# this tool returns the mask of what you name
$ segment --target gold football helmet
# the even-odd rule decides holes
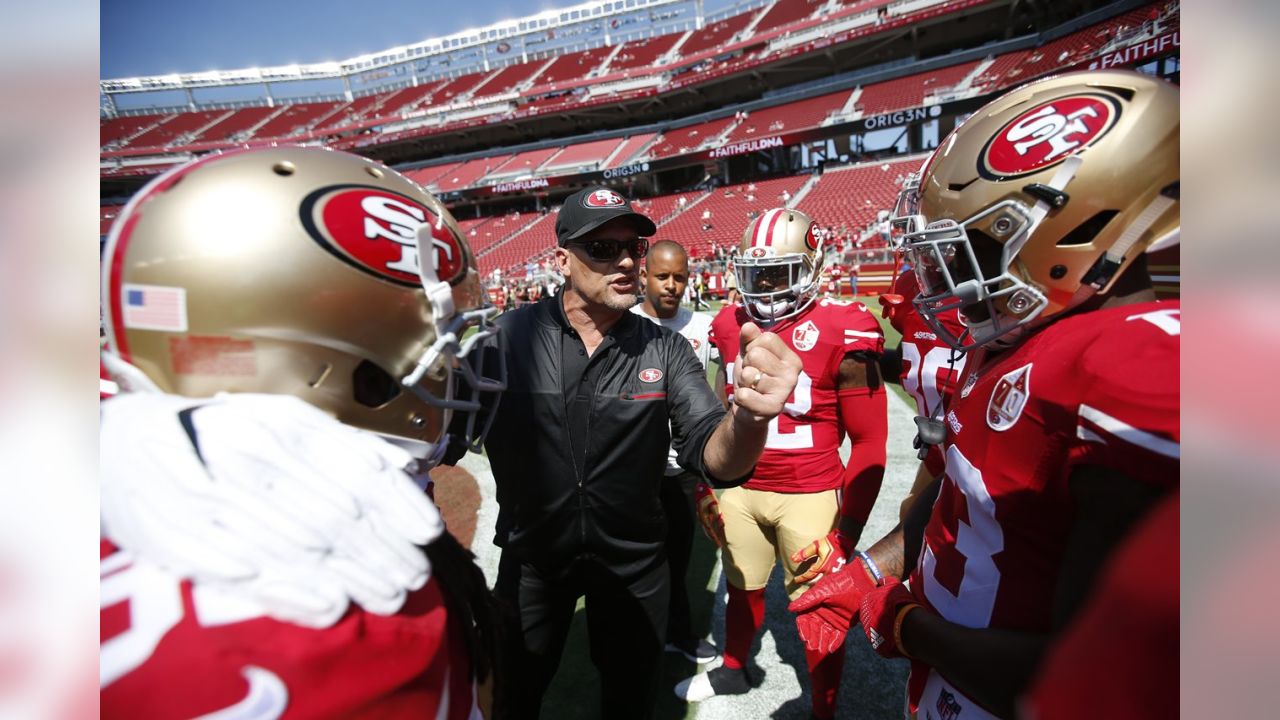
[[[1108,292],[1116,279],[1143,253],[1179,242],[1179,94],[1176,86],[1132,71],[1072,72],[1025,85],[989,103],[954,130],[924,164],[917,182],[905,189],[894,214],[905,220],[907,255],[921,284],[915,304],[939,336],[954,348],[967,349],[993,342],[1012,343],[1026,330],[1048,323],[1095,295]],[[952,308],[960,308],[968,330],[958,338],[934,318]]]
[[[428,461],[438,460],[445,450],[444,434],[451,427],[473,449],[480,445],[505,380],[505,367],[482,368],[482,348],[499,340],[473,254],[450,213],[437,199],[401,174],[362,157],[328,150],[292,147],[233,152],[202,158],[156,178],[132,199],[113,226],[104,256],[103,301],[108,346],[103,361],[123,386],[202,398],[222,391],[295,395],[346,423],[387,436]],[[425,251],[433,261],[419,263]]]
[[[749,224],[743,234],[738,252],[733,261],[743,304],[749,316],[761,322],[772,322],[797,315],[811,304],[819,292],[824,254],[816,223],[802,212],[785,208],[776,208],[763,213]]]

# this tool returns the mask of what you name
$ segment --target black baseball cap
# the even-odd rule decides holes
[[[613,190],[600,186],[591,186],[569,195],[559,212],[556,222],[556,232],[559,244],[563,246],[572,240],[577,239],[609,221],[621,217],[632,217],[636,221],[639,236],[650,237],[656,234],[656,225],[648,217],[635,211],[628,200]]]

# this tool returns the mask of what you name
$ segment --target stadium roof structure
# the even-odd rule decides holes
[[[107,98],[121,94],[175,91],[314,80],[342,80],[349,96],[351,79],[364,75],[369,81],[398,76],[405,81],[456,73],[460,65],[470,64],[475,71],[514,62],[526,62],[530,55],[582,45],[589,35],[597,43],[673,31],[678,24],[697,29],[703,21],[702,0],[596,0],[525,16],[340,61],[134,77],[100,80],[100,92]],[[765,4],[767,0],[740,3],[733,12]]]

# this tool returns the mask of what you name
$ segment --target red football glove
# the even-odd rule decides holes
[[[719,547],[723,547],[725,543],[724,526],[723,517],[719,509],[718,502],[711,487],[705,483],[700,482],[695,485],[694,493],[697,515],[706,536]]]
[[[890,578],[882,586],[863,595],[859,616],[865,635],[877,653],[886,658],[909,657],[902,646],[901,637],[901,627],[903,618],[911,611],[921,607],[904,585],[896,579]]]
[[[839,571],[843,567],[854,550],[854,541],[838,529],[833,529],[824,537],[814,541],[804,548],[793,553],[790,559],[793,563],[801,564],[810,561],[808,568],[795,576],[795,582],[799,584],[811,582],[819,576]]]
[[[877,587],[876,581],[862,561],[849,563],[841,569],[825,575],[808,590],[789,605],[788,610],[797,614],[797,628],[801,638],[809,650],[830,654],[843,645],[847,631],[856,618],[863,596]]]

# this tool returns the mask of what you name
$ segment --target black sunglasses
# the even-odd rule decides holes
[[[604,263],[616,261],[623,251],[628,252],[633,260],[638,260],[647,254],[649,243],[646,238],[637,238],[629,241],[600,240],[598,239],[575,241],[569,244],[582,246],[589,257],[594,261]]]

